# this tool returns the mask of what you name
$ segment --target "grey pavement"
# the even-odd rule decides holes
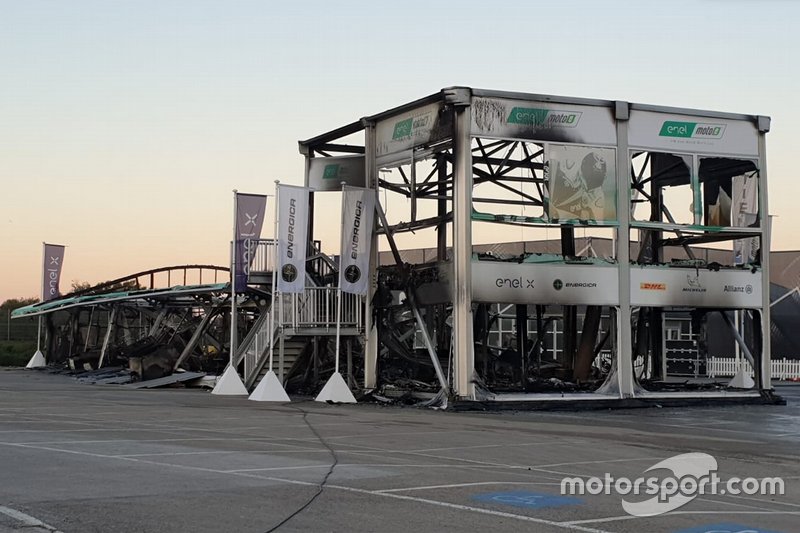
[[[673,532],[800,532],[800,386],[779,387],[789,406],[735,406],[554,413],[531,412],[457,413],[377,405],[328,405],[300,400],[289,404],[259,403],[236,397],[219,397],[197,389],[130,390],[120,386],[79,384],[68,377],[32,371],[0,370],[0,532],[268,532],[286,520],[276,531],[393,532],[510,531]],[[623,476],[635,479],[660,460],[691,451],[715,456],[721,478],[782,476],[786,487],[785,495],[700,495],[670,513],[643,518],[626,514],[619,495],[559,496],[563,476]]]

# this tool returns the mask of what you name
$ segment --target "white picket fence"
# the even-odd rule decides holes
[[[724,377],[731,377],[735,375],[737,370],[736,358],[721,358],[711,357],[707,359],[707,374],[709,378]],[[800,378],[800,360],[781,359],[781,360],[771,360],[771,368],[772,378],[778,380],[785,380],[795,378]],[[754,373],[749,364],[745,362],[745,369],[752,378]]]

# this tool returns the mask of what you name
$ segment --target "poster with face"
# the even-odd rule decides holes
[[[615,149],[605,148],[549,144],[546,150],[549,196],[548,217],[553,221],[579,220],[599,223],[616,221],[616,197],[617,193],[616,182]]]

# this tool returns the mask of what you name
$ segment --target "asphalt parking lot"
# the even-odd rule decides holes
[[[230,532],[305,531],[370,532],[518,531],[791,533],[800,531],[800,386],[779,387],[789,406],[740,406],[555,413],[458,413],[372,405],[328,405],[300,401],[285,405],[250,402],[243,398],[217,397],[196,389],[131,390],[120,386],[79,384],[68,377],[21,370],[0,371],[0,531],[123,532]],[[624,511],[619,494],[562,497],[559,484],[565,476],[636,478],[661,460],[691,452],[714,456],[720,477],[781,477],[785,483],[785,495],[700,495],[675,510],[657,516],[637,517]]]

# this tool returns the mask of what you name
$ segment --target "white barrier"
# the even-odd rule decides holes
[[[733,377],[737,371],[736,358],[721,358],[711,357],[707,359],[707,374],[709,378],[724,377]],[[787,359],[771,360],[771,371],[773,379],[782,380],[800,378],[800,360]],[[752,378],[754,373],[749,364],[745,363],[745,370]]]

